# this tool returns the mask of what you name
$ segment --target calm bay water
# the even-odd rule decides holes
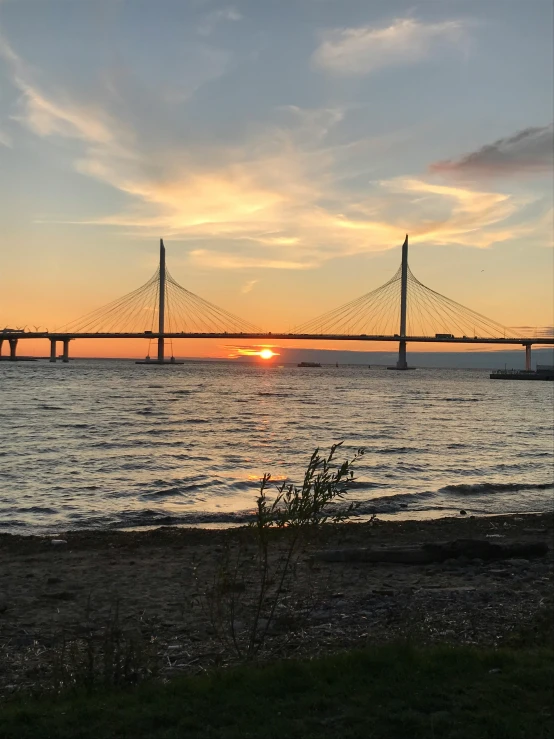
[[[243,521],[252,508],[261,474],[269,470],[276,479],[300,480],[310,454],[317,445],[325,450],[334,442],[345,441],[339,460],[351,456],[358,447],[366,447],[351,496],[361,502],[360,514],[375,512],[382,516],[425,517],[458,514],[460,508],[475,514],[552,510],[553,495],[553,386],[549,383],[491,381],[486,371],[428,370],[400,373],[378,368],[340,366],[316,368],[234,365],[226,363],[188,363],[171,367],[141,366],[129,361],[82,361],[64,364],[32,363],[0,363],[0,532],[37,533],[92,527],[136,527],[160,524],[230,524]]]

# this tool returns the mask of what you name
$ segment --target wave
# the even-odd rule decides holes
[[[16,513],[28,513],[49,514],[54,514],[58,513],[57,509],[47,507],[35,506],[29,507],[21,507],[16,509]]]
[[[229,512],[213,512],[199,511],[183,513],[178,515],[167,514],[166,512],[147,509],[140,511],[128,511],[109,517],[104,516],[86,517],[71,523],[79,529],[102,529],[107,528],[112,529],[139,528],[157,526],[174,526],[222,524],[237,525],[246,524],[253,520],[253,512],[249,511]]]
[[[416,452],[421,452],[421,449],[408,447],[391,447],[389,448],[374,449],[370,450],[376,453],[383,454],[402,454]]]
[[[445,402],[456,402],[460,403],[467,402],[482,402],[482,398],[444,398],[440,400],[442,400]]]
[[[554,489],[554,482],[547,483],[488,483],[458,484],[448,485],[440,489],[440,493],[446,493],[468,495],[479,495],[485,493],[491,493],[514,492],[524,490],[543,490]]]
[[[175,486],[164,489],[156,490],[144,493],[140,496],[143,499],[157,499],[165,497],[171,497],[180,496],[204,489],[214,487],[219,484],[215,481],[209,481],[201,483],[185,484],[181,486]]]
[[[368,489],[388,487],[386,484],[367,481],[357,480],[353,480],[348,482],[348,488],[352,490],[357,489]]]
[[[385,513],[398,513],[400,509],[411,508],[415,505],[417,510],[424,510],[430,507],[427,505],[419,505],[421,501],[426,501],[430,499],[436,499],[436,494],[429,491],[415,493],[400,493],[387,496],[382,496],[361,502],[356,510],[356,515],[363,515]],[[433,508],[437,508],[436,504]]]

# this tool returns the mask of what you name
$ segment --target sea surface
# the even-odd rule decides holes
[[[76,360],[66,364],[0,362],[0,532],[47,533],[80,528],[134,528],[158,525],[231,525],[249,520],[263,472],[271,472],[274,480],[300,482],[311,452],[317,447],[326,452],[333,443],[344,442],[337,459],[350,458],[360,446],[366,450],[358,465],[351,497],[361,503],[358,514],[365,518],[375,511],[380,517],[425,518],[459,514],[462,509],[471,515],[552,510],[553,504],[553,387],[552,383],[491,381],[486,371],[423,369],[403,373],[365,366],[302,368],[291,366],[191,362],[176,366],[143,366],[130,361]]]

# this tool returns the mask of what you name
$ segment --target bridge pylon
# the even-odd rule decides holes
[[[165,315],[165,304],[166,274],[165,247],[162,239],[160,239],[160,251],[159,274],[159,304],[158,308],[159,326],[159,331],[157,361],[160,363],[164,363],[164,351]]]
[[[399,352],[396,366],[388,367],[388,369],[404,370],[413,369],[413,367],[409,367],[407,363],[407,342],[405,338],[407,336],[406,329],[407,305],[408,271],[408,235],[407,233],[402,248],[401,277],[401,301],[400,305]]]

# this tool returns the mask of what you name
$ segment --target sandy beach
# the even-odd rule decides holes
[[[462,517],[425,521],[378,521],[370,524],[352,523],[323,529],[317,541],[301,553],[293,582],[285,596],[283,610],[268,634],[267,656],[304,656],[408,636],[423,642],[494,645],[509,641],[510,635],[530,624],[552,599],[554,517],[551,513],[476,518]],[[211,586],[228,546],[233,552],[242,530],[207,530],[164,527],[147,531],[79,531],[56,536],[66,543],[55,545],[49,537],[0,536],[0,693],[6,695],[39,688],[51,679],[52,664],[61,642],[103,629],[116,608],[123,626],[134,625],[158,656],[162,675],[196,671],[233,661],[231,652],[217,639],[204,596]],[[489,561],[464,558],[426,565],[376,564],[348,562],[329,563],[312,560],[313,550],[340,547],[420,544],[474,538],[498,542],[547,542],[549,549],[547,556]],[[245,599],[255,588],[252,551],[243,554]]]

